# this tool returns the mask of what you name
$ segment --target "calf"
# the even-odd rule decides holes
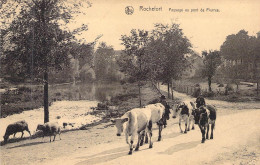
[[[210,105],[207,105],[203,106],[198,107],[200,108],[195,109],[194,115],[195,117],[195,124],[198,124],[202,134],[202,139],[201,143],[204,143],[207,138],[208,140],[209,125],[211,125],[211,134],[210,139],[213,139],[213,131],[215,126],[216,116],[216,108]],[[205,132],[206,134],[206,138],[205,137]],[[207,133],[206,131],[207,129]]]
[[[162,104],[158,103],[157,104],[149,105],[143,108],[136,108],[129,111],[124,114],[121,118],[117,119],[111,120],[116,125],[117,131],[117,136],[120,136],[123,131],[125,131],[126,141],[126,143],[130,145],[130,149],[129,154],[132,154],[134,140],[136,135],[138,135],[138,140],[137,144],[135,148],[136,151],[139,150],[139,146],[143,143],[142,140],[143,135],[147,133],[149,136],[150,143],[148,148],[152,148],[152,144],[153,145],[151,140],[152,136],[152,124],[157,122],[161,123],[162,117],[164,113],[164,107]],[[158,140],[161,139],[161,130],[163,130],[159,128],[159,136]],[[128,136],[131,136],[131,140],[129,144],[128,138]],[[162,124],[159,124],[162,129]]]
[[[179,122],[180,132],[183,133],[183,131],[181,127],[181,122],[184,121],[185,123],[185,129],[184,133],[188,133],[186,132],[190,130],[190,125],[192,122],[192,129],[194,129],[194,118],[193,107],[189,104],[191,103],[185,102],[180,103],[182,104],[177,104],[176,107],[173,107],[173,118],[179,117]]]
[[[50,143],[51,141],[51,136],[54,136],[53,141],[55,141],[55,138],[58,133],[60,138],[61,131],[61,127],[57,124],[59,123],[53,123],[47,122],[49,123],[46,123],[42,125],[43,124],[38,124],[36,131],[40,130],[41,131],[43,132],[43,139],[45,135],[46,136],[50,136]],[[61,138],[60,139],[61,141]]]
[[[22,138],[24,134],[23,131],[27,131],[30,135],[31,137],[31,134],[28,128],[28,125],[26,121],[24,120],[20,121],[7,125],[9,126],[6,129],[5,135],[3,136],[4,140],[5,144],[6,143],[10,135],[14,134],[15,135],[13,136],[14,138],[17,132],[22,132],[21,138]]]

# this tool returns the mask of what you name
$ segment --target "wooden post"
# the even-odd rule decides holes
[[[172,86],[171,84],[172,94],[172,101],[174,99],[173,92],[173,81],[172,79],[172,84],[171,82]]]
[[[45,71],[44,76],[44,123],[49,122],[49,111],[48,96],[48,75],[47,71]]]
[[[257,96],[259,96],[259,80],[257,80]]]

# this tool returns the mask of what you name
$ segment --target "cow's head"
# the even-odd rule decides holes
[[[195,124],[199,124],[200,120],[202,120],[201,116],[202,118],[203,116],[203,121],[205,116],[206,115],[202,115],[202,114],[206,114],[206,110],[202,105],[201,107],[194,109],[193,109],[192,113],[194,116]]]
[[[182,111],[183,108],[187,107],[183,101],[182,103],[178,104],[175,106],[173,106],[172,110],[173,108],[173,116],[171,117],[176,118],[178,113]]]
[[[117,119],[111,119],[111,122],[114,123],[117,129],[117,134],[115,135],[120,136],[121,136],[121,132],[122,134],[124,127],[123,129],[123,124],[128,121],[128,118],[121,118]]]

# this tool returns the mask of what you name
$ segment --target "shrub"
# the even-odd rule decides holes
[[[31,88],[25,87],[21,87],[18,89],[20,93],[27,92],[31,92]]]
[[[205,97],[214,97],[215,95],[215,93],[213,91],[209,92],[206,91],[202,93],[202,96]]]

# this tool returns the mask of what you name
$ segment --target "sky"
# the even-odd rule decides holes
[[[204,50],[219,50],[228,35],[235,34],[244,28],[251,35],[256,35],[256,33],[260,31],[260,0],[220,0],[216,1],[202,0],[195,0],[191,1],[187,0],[120,0],[89,0],[93,5],[89,8],[85,8],[86,15],[78,17],[72,27],[83,23],[89,25],[89,30],[78,37],[84,38],[88,41],[93,41],[98,35],[102,34],[103,36],[99,40],[100,42],[104,41],[109,45],[113,46],[116,51],[124,48],[121,44],[121,35],[129,35],[131,29],[140,29],[149,30],[153,29],[155,23],[178,23],[183,30],[184,34],[191,42],[194,50],[200,53]],[[162,11],[140,11],[140,5],[144,8],[152,7],[162,8]],[[131,6],[135,9],[133,15],[126,15],[125,10],[126,6]],[[177,11],[184,10],[181,12],[177,12],[173,9],[180,9]],[[185,13],[185,9],[189,9],[189,11]],[[195,8],[194,12],[190,11]],[[204,12],[200,10],[204,8]]]

